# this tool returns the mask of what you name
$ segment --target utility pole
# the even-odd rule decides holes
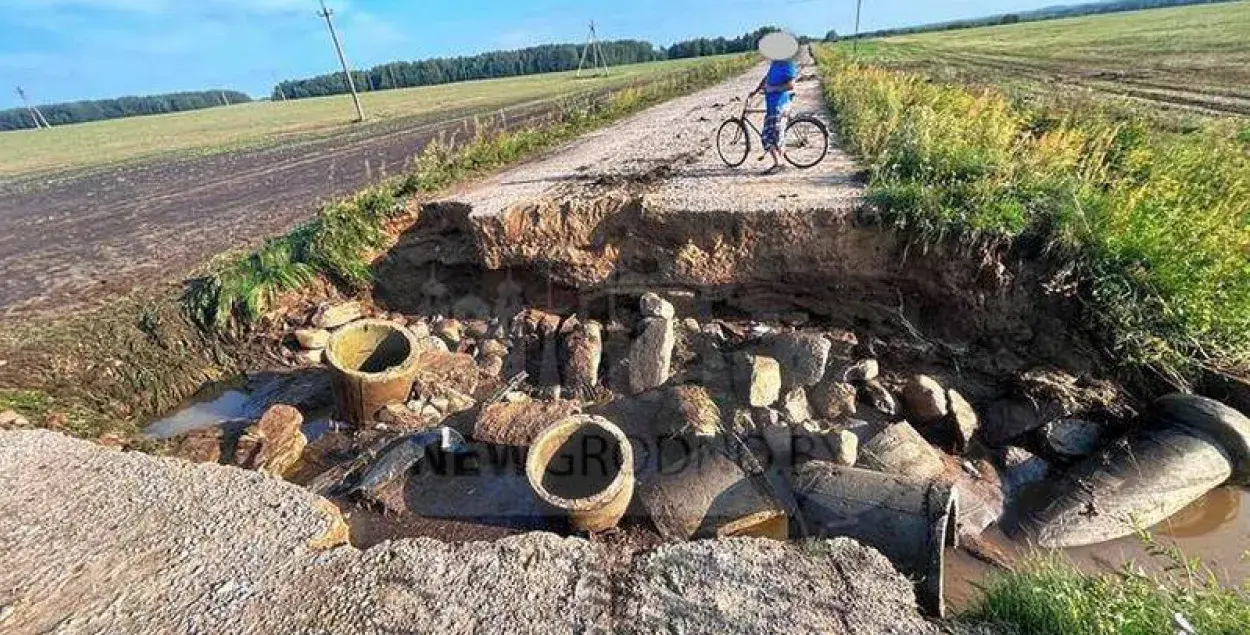
[[[603,54],[601,45],[598,39],[595,22],[592,20],[589,24],[589,32],[587,42],[579,61],[579,65],[576,76],[580,78],[588,53],[592,57],[591,62],[591,66],[597,74],[601,66],[605,74],[608,72],[606,61],[606,56]]]
[[[318,15],[324,18],[326,22],[349,89],[351,93],[353,101],[357,114],[357,122],[365,122],[365,116],[351,71],[346,60],[338,37],[332,21],[333,12],[326,7],[324,0],[320,0],[321,11]]]
[[[860,19],[862,0],[857,0],[853,45],[853,51],[857,51],[857,47],[859,39]]]
[[[37,106],[31,104],[24,91],[19,85],[15,90],[21,99],[36,126],[37,129],[52,128]]]

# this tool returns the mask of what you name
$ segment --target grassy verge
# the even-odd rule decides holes
[[[1187,558],[1177,550],[1148,542],[1151,553],[1167,564],[1161,573],[1150,574],[1128,565],[1117,576],[1084,574],[1059,556],[1035,556],[1017,571],[987,578],[984,600],[961,618],[968,621],[1004,625],[1029,635],[1174,635],[1178,633],[1199,633],[1205,635],[1229,635],[1250,633],[1250,584],[1240,590],[1221,587],[1213,573],[1200,562]]]
[[[1250,152],[1228,127],[1210,127],[1185,135],[1163,132],[1137,121],[1110,117],[1096,109],[1049,110],[1024,107],[993,88],[976,89],[930,82],[924,75],[880,69],[829,47],[818,51],[818,62],[839,132],[870,171],[870,197],[884,221],[933,241],[951,239],[1000,244],[1027,239],[1045,244],[1051,255],[1069,262],[1081,281],[1081,293],[1094,326],[1107,335],[1111,350],[1127,365],[1146,364],[1178,382],[1201,367],[1244,373],[1250,364]]]
[[[287,235],[269,240],[255,253],[218,265],[210,274],[194,281],[183,298],[189,315],[205,329],[242,327],[271,307],[280,294],[301,288],[315,280],[326,279],[349,293],[363,289],[370,283],[369,265],[372,257],[392,240],[386,226],[406,214],[407,200],[501,167],[671,97],[715,83],[748,67],[751,58],[742,57],[708,62],[656,81],[615,91],[597,97],[581,98],[561,104],[548,123],[509,131],[479,124],[473,137],[460,144],[442,138],[429,144],[418,158],[413,172],[381,183],[353,197],[324,207],[314,220]]]

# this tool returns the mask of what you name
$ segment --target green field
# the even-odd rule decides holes
[[[1203,115],[1250,114],[1250,1],[1163,9],[891,37],[861,47],[888,64],[973,83],[992,83],[1036,98],[1051,98],[1056,90],[1083,96],[1111,96],[1152,106],[1188,110]]]
[[[261,102],[164,115],[128,118],[64,126],[48,130],[28,130],[0,133],[0,178],[44,172],[93,167],[159,155],[216,152],[279,142],[302,135],[328,134],[353,127],[354,110],[348,95],[283,102]],[[618,87],[704,62],[702,58],[613,67],[608,76],[575,78],[575,72],[557,73],[366,93],[361,97],[371,125],[385,125],[400,119],[438,116],[441,112],[496,108],[603,88]]]

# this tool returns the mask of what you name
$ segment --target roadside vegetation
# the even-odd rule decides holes
[[[883,221],[930,241],[954,239],[995,247],[1025,241],[1044,243],[1048,254],[1075,272],[1092,323],[1107,335],[1111,350],[1127,366],[1146,365],[1176,382],[1202,368],[1245,372],[1250,363],[1250,150],[1229,125],[1211,125],[1183,134],[1158,129],[1145,121],[1091,105],[1054,108],[1019,103],[994,87],[935,82],[926,74],[884,68],[842,46],[818,51],[818,61],[839,133],[870,172],[870,196]]]
[[[984,583],[984,598],[961,618],[965,621],[1004,625],[1028,635],[1171,635],[1190,633],[1206,635],[1243,635],[1250,632],[1250,582],[1239,589],[1224,587],[1210,568],[1197,559],[1186,557],[1178,548],[1161,545],[1145,532],[1138,532],[1159,569],[1150,573],[1130,562],[1115,575],[1083,573],[1060,555],[1035,555],[1016,571],[990,576]]]
[[[407,214],[408,198],[432,192],[513,162],[666,99],[708,85],[745,70],[752,61],[751,57],[737,57],[705,62],[653,82],[595,96],[570,99],[560,105],[548,123],[506,131],[484,123],[477,126],[474,136],[461,144],[444,138],[427,144],[410,173],[392,178],[352,197],[326,206],[313,221],[286,235],[269,240],[255,252],[213,267],[212,273],[194,281],[183,298],[189,315],[205,329],[235,328],[244,326],[267,311],[280,295],[324,278],[349,293],[365,288],[370,281],[370,259],[392,239],[387,226]]]

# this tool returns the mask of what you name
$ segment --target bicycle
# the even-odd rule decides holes
[[[828,151],[828,131],[825,124],[810,114],[800,114],[790,118],[785,130],[785,148],[783,155],[787,162],[797,168],[804,169],[812,167],[824,159]],[[751,140],[748,128],[762,139],[762,132],[746,115],[753,113],[766,113],[765,109],[750,109],[751,96],[743,101],[743,110],[741,115],[724,120],[717,132],[717,148],[719,156],[728,167],[735,168],[745,162],[751,151]]]

